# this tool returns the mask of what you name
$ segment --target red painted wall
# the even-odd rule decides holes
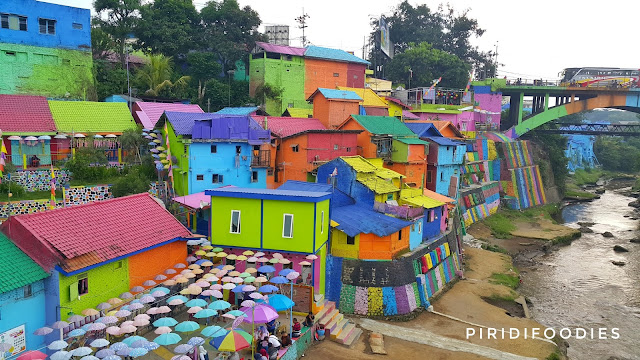
[[[357,155],[357,134],[353,133],[310,133],[308,136],[307,162],[311,163],[316,160],[316,154],[319,161],[329,161],[341,156],[353,156]],[[334,150],[337,144],[338,149]],[[350,151],[346,151],[348,147]]]
[[[357,88],[364,88],[365,80],[365,72],[366,66],[363,64],[348,63],[347,68],[347,86]]]
[[[369,132],[357,122],[353,119],[349,119],[340,129],[345,130],[365,130],[357,135],[357,142],[358,150],[357,155],[367,158],[376,158],[377,148],[371,141],[371,137],[373,135]]]

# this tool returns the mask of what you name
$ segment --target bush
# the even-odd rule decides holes
[[[513,289],[517,289],[520,285],[520,281],[519,276],[506,274],[495,273],[491,275],[491,277],[490,282],[496,284],[504,285]]]
[[[130,168],[125,176],[121,177],[112,185],[111,190],[114,197],[120,197],[149,191],[150,180],[143,167],[137,167],[139,166]]]
[[[512,220],[500,213],[497,213],[487,218],[483,221],[491,230],[492,233],[496,238],[507,239],[511,237],[511,231],[516,230],[516,226],[514,224]]]
[[[3,181],[0,185],[0,194],[7,194],[10,192],[15,196],[20,196],[25,194],[26,192],[25,188],[19,185],[12,181]]]

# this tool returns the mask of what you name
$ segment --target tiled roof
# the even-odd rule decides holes
[[[139,194],[37,213],[12,217],[0,226],[3,231],[41,266],[47,270],[58,264],[67,272],[78,270],[96,264],[140,251],[176,238],[190,236],[190,232],[148,193]]]
[[[420,118],[420,117],[412,113],[408,110],[402,110],[402,115],[404,119],[415,120],[419,120]]]
[[[142,124],[143,128],[153,129],[160,118],[165,111],[195,113],[203,113],[204,111],[196,104],[165,103],[147,102],[136,102],[135,105],[137,105],[146,117],[138,117],[138,121]]]
[[[96,133],[121,133],[128,129],[136,128],[136,124],[132,116],[126,103],[114,103],[81,101],[49,101],[49,105],[58,131],[69,133],[85,133],[89,132]]]
[[[313,109],[295,108],[287,108],[285,112],[286,113],[291,117],[304,118],[308,117],[313,115]]]
[[[309,130],[326,130],[326,128],[318,119],[312,118],[275,117],[267,117],[267,128],[275,135],[283,138]],[[260,125],[264,126],[264,117],[260,116],[255,116],[253,117]]]
[[[428,123],[433,124],[436,128],[442,135],[442,136],[454,138],[460,138],[460,139],[464,138],[463,134],[449,121],[435,120],[429,120],[427,121],[420,121],[423,123]],[[453,135],[451,136],[447,136],[446,133],[449,132]]]
[[[20,134],[55,133],[56,127],[47,101],[45,97],[36,96],[14,95],[0,95],[0,128],[5,135]]]
[[[216,114],[233,115],[241,115],[245,116],[250,115],[258,110],[258,107],[226,107],[214,113]]]
[[[429,123],[407,122],[404,124],[413,132],[419,137],[442,136],[434,124]]]
[[[352,115],[351,117],[361,125],[368,131],[373,134],[380,134],[396,136],[406,136],[411,137],[415,135],[405,124],[395,117],[387,116]]]
[[[0,294],[16,289],[45,278],[49,275],[37,264],[8,239],[3,233],[0,233]]]
[[[319,93],[320,93],[327,99],[356,101],[360,101],[364,100],[353,91],[332,89],[322,88],[318,88],[314,93],[309,96],[308,101],[312,101],[313,98]]]
[[[343,50],[337,49],[327,48],[315,46],[307,46],[304,55],[305,57],[332,60],[336,61],[356,63],[369,65],[369,62],[347,52]]]
[[[434,208],[439,207],[444,205],[444,202],[438,200],[424,195],[421,189],[402,189],[400,192],[400,203],[406,203],[426,208]]]
[[[269,43],[261,42],[256,42],[257,46],[263,49],[267,52],[277,53],[291,55],[299,56],[303,56],[305,52],[305,48],[301,48],[282,45],[278,45]]]
[[[392,102],[400,106],[404,109],[410,109],[410,106],[404,103],[400,100],[392,97],[384,97],[385,100],[389,102]]]
[[[351,91],[355,93],[363,99],[361,105],[365,106],[369,106],[381,108],[388,108],[388,104],[371,89],[369,88],[355,88],[338,86],[338,90],[344,90]],[[387,113],[388,116],[388,110]]]
[[[367,234],[372,233],[380,237],[387,236],[397,232],[402,229],[411,225],[411,223],[379,213],[365,206],[357,204],[333,208],[331,214],[331,221],[337,223],[335,227],[350,236],[355,236],[361,233]]]

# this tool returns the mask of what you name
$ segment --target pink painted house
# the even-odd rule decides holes
[[[192,104],[170,103],[142,102],[135,102],[132,107],[132,114],[136,122],[146,129],[153,129],[160,118],[165,111],[176,112],[199,113],[205,113],[198,105]]]

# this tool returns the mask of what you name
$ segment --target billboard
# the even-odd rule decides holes
[[[384,18],[385,17],[381,17],[379,21],[380,35],[380,48],[384,54],[388,56],[389,58],[393,58],[393,51],[389,34],[389,28],[388,24]]]
[[[25,326],[24,324],[4,332],[0,334],[0,343],[6,343],[11,346],[8,351],[0,354],[0,359],[12,356],[17,354],[26,350],[26,341]]]

